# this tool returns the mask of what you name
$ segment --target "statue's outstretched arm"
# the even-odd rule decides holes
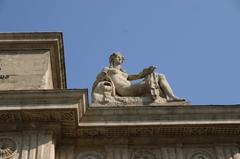
[[[128,76],[128,80],[135,80],[143,78],[152,73],[153,73],[156,68],[155,66],[149,66],[151,67],[144,68],[143,71],[137,74],[133,74]]]
[[[127,79],[131,81],[131,80],[135,80],[139,79],[144,78],[144,76],[142,72],[141,72],[137,74],[132,74],[128,75],[128,78]]]

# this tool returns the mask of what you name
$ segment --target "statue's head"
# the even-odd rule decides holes
[[[124,60],[124,56],[119,52],[115,52],[110,55],[109,60],[110,67],[113,66],[116,61],[116,59],[120,59],[120,63],[122,63]]]

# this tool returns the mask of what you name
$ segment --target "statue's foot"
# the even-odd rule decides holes
[[[173,98],[168,99],[168,102],[177,102],[186,101],[186,99],[177,97],[173,97]]]

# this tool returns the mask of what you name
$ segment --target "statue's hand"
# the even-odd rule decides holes
[[[144,77],[154,72],[154,70],[158,67],[152,66],[148,66],[150,67],[144,68],[142,74],[143,72]]]

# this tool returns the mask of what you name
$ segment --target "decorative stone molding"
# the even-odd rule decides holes
[[[0,123],[2,121],[9,122],[13,122],[15,120],[14,115],[15,114],[5,112],[1,113],[3,112],[0,112]]]
[[[136,151],[132,154],[131,159],[156,159],[156,157],[153,152],[146,150],[140,150]]]
[[[161,143],[157,145],[146,144],[130,145],[128,143],[124,144],[110,144],[108,143],[103,146],[96,148],[96,144],[89,146],[75,148],[75,153],[76,159],[116,159],[239,159],[239,146],[234,143],[222,144],[218,144],[218,148],[215,149],[216,144],[201,144],[197,143],[185,144],[176,143],[172,144],[163,144]],[[61,151],[67,156],[74,152],[68,152],[66,147]],[[55,159],[62,159],[64,158],[58,157]],[[142,140],[139,137],[138,140]],[[94,147],[96,149],[93,151]]]
[[[76,159],[103,159],[103,157],[99,152],[93,151],[87,151],[89,152],[85,152],[78,154],[80,155],[77,155]]]
[[[80,108],[87,107],[82,105],[87,104],[87,95],[86,90],[72,90],[36,90],[0,91],[0,132],[11,131],[20,128],[24,125],[24,129],[40,128],[40,129],[44,127],[53,131],[58,135],[69,136],[73,137],[76,133],[76,126],[79,121],[79,115],[78,117],[80,111],[85,112]],[[52,127],[55,123],[56,127]],[[61,131],[57,128],[61,127]],[[10,128],[8,130],[3,128]],[[42,125],[44,121],[45,125]]]
[[[12,139],[8,137],[0,137],[0,159],[7,159],[15,155],[17,150],[17,143]]]
[[[77,136],[86,137],[101,137],[105,136],[110,137],[144,137],[165,136],[169,137],[174,136],[183,136],[181,137],[188,136],[229,136],[227,135],[235,136],[239,136],[240,134],[240,127],[238,126],[230,126],[226,125],[227,126],[187,126],[183,127],[167,126],[169,127],[164,126],[138,127],[106,127],[98,128],[94,127],[90,128],[91,127],[85,128],[79,128],[77,132]]]
[[[188,159],[214,159],[212,157],[208,152],[204,151],[194,151],[194,152],[188,155]]]

